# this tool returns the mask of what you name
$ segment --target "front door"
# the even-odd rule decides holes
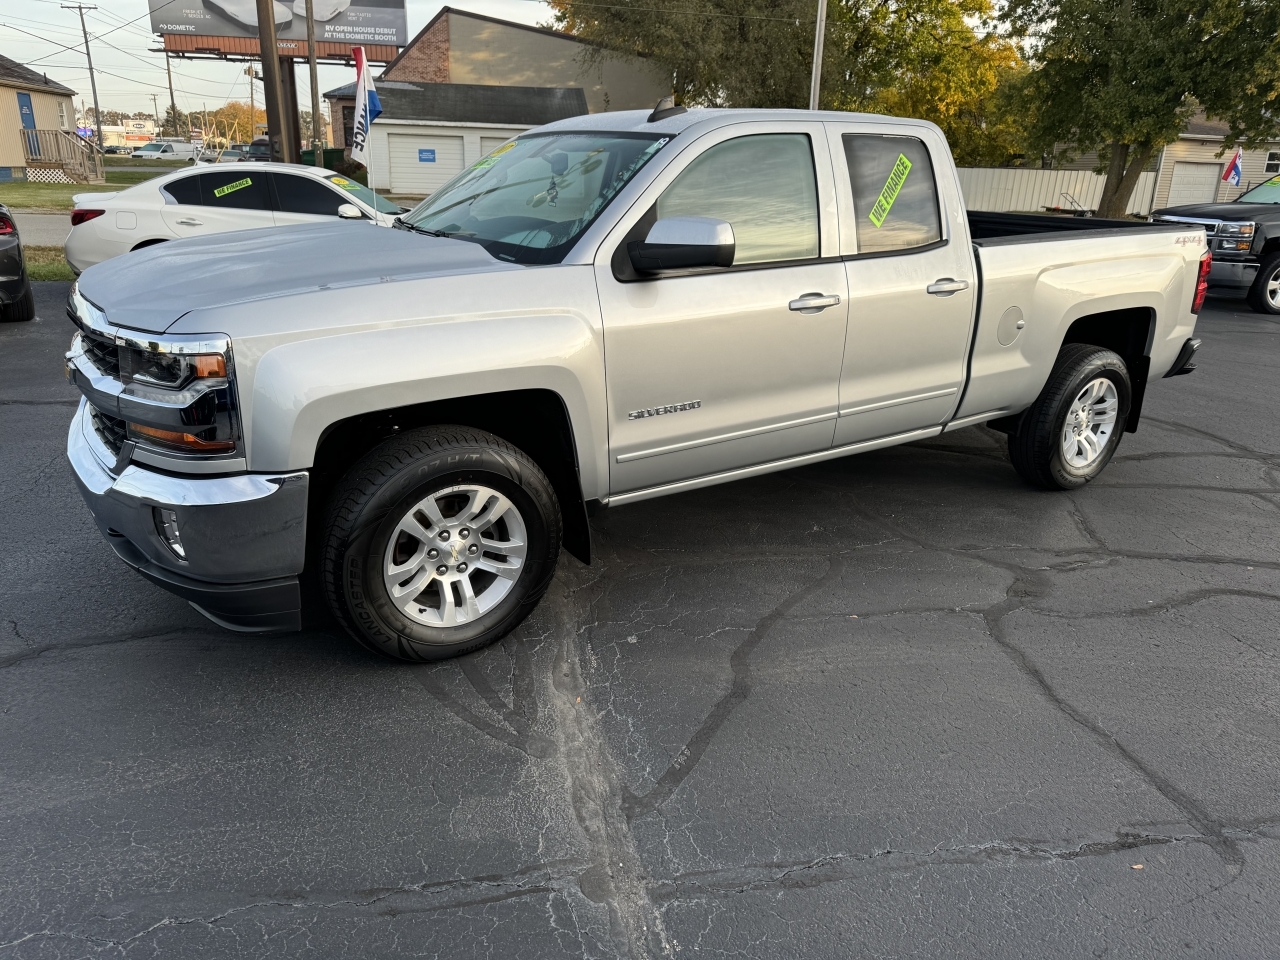
[[[39,141],[38,136],[35,132],[36,128],[36,122],[31,98],[29,94],[24,92],[17,92],[16,96],[18,104],[21,124],[26,142],[26,154],[29,159],[35,159],[40,157]]]
[[[949,170],[951,161],[944,142],[929,131],[837,122],[828,124],[840,198],[842,246],[850,294],[850,313],[840,386],[839,413],[834,443],[839,446],[940,425],[952,416],[960,399],[973,320],[976,279],[973,258],[963,235],[952,236],[947,210],[962,210],[958,190],[944,189],[935,172]]]
[[[596,268],[605,335],[612,493],[623,493],[829,448],[832,437],[841,359],[845,337],[847,293],[842,263],[832,255],[836,242],[833,203],[830,166],[820,124],[767,124],[725,128],[690,146],[655,182],[638,218],[632,210],[602,247]],[[682,216],[712,217],[732,224],[737,248],[732,268],[656,278],[635,277],[626,258],[625,243],[657,219]],[[828,307],[804,309],[798,300],[827,297]]]

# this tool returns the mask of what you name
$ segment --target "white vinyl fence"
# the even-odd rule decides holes
[[[967,208],[975,210],[994,212],[1043,212],[1046,207],[1097,210],[1103,191],[1106,176],[1086,170],[1063,170],[1024,168],[958,168],[959,177]],[[1156,183],[1156,172],[1143,172],[1131,196],[1126,213],[1145,215],[1151,211]]]

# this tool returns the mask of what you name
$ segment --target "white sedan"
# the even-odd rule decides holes
[[[325,168],[265,162],[248,162],[184,169],[146,181],[116,193],[88,193],[75,196],[71,231],[65,243],[66,260],[77,273],[105,260],[146,246],[186,237],[262,227],[332,221],[337,218],[368,221],[387,227],[403,210],[357,182]]]

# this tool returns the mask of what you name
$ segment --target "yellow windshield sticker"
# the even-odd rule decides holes
[[[515,147],[516,143],[513,141],[503,145],[481,160],[474,165],[472,169],[485,169],[495,164],[501,156]]]
[[[252,182],[251,178],[245,178],[236,182],[225,185],[214,190],[214,196],[220,198],[228,194],[246,187],[250,186]]]
[[[868,217],[876,228],[880,228],[887,217],[903,186],[912,166],[911,162],[904,155],[900,154],[881,192]]]
[[[361,185],[344,178],[336,176],[329,178],[330,182],[339,187],[350,192],[358,191]]]
[[[1280,184],[1280,175],[1267,181],[1268,184]]]

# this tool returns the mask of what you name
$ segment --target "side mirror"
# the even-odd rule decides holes
[[[704,267],[729,267],[733,263],[736,244],[731,224],[717,219],[701,217],[675,217],[658,220],[650,229],[645,241],[634,241],[628,244],[628,255],[636,273],[652,275],[674,270]]]
[[[344,203],[338,206],[337,213],[338,217],[344,219],[363,219],[364,215],[358,207],[350,203]]]

